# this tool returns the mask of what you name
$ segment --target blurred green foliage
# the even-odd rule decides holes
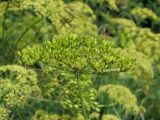
[[[160,82],[160,10],[160,0],[98,0],[1,0],[0,3],[0,83],[0,120],[145,120],[160,120],[160,94],[159,90]]]

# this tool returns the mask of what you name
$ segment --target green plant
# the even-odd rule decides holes
[[[14,109],[21,108],[23,108],[27,103],[28,105],[28,100],[30,96],[32,97],[36,96],[36,97],[40,96],[41,92],[37,84],[38,80],[37,82],[36,73],[32,70],[28,70],[20,66],[14,65],[9,65],[5,66],[1,66],[0,69],[0,82],[1,80],[0,89],[0,100],[1,106],[5,108],[4,109],[2,108],[2,112],[4,112],[3,114],[1,113],[3,117],[7,119],[7,115],[11,113],[7,112],[8,111],[14,112]],[[17,112],[16,114],[18,114]],[[4,113],[4,117],[3,115]]]
[[[121,119],[126,120],[137,120],[141,119],[158,120],[160,112],[160,91],[159,93],[160,57],[160,18],[159,20],[160,11],[159,7],[160,3],[159,0],[140,0],[142,1],[134,0],[81,0],[1,0],[0,3],[0,77],[0,119],[5,120],[82,120],[86,119],[95,120],[117,120]]]
[[[30,47],[28,47],[19,52],[21,63],[29,66],[33,66],[38,63],[39,63],[43,66],[42,70],[52,71],[58,73],[64,73],[73,74],[75,80],[72,81],[70,76],[69,79],[70,79],[67,84],[67,87],[69,84],[69,88],[65,89],[66,93],[68,89],[69,94],[73,96],[67,97],[64,96],[66,100],[64,103],[68,102],[66,107],[70,109],[75,109],[74,107],[78,108],[82,107],[83,114],[85,119],[89,119],[87,114],[91,110],[87,107],[92,104],[85,103],[84,101],[88,99],[90,101],[86,101],[87,102],[91,102],[92,100],[90,100],[89,99],[90,96],[86,96],[87,98],[85,98],[85,93],[86,94],[90,95],[84,91],[82,96],[82,90],[86,90],[84,86],[87,85],[86,76],[85,79],[85,83],[82,84],[81,78],[82,79],[82,74],[106,74],[109,72],[116,72],[125,71],[131,69],[135,60],[135,58],[130,56],[124,51],[120,49],[116,49],[111,42],[102,39],[100,40],[93,39],[92,37],[82,36],[71,34],[72,35],[61,36],[56,38],[52,41],[48,41],[45,43],[41,45],[37,45]],[[80,105],[74,102],[70,98],[75,98],[73,99],[78,100],[75,96],[79,97],[75,94],[78,94],[80,98]],[[70,84],[74,84],[75,88],[70,86]],[[95,98],[93,97],[93,103],[95,102],[94,101]],[[91,89],[87,91],[92,91],[92,89]],[[93,109],[97,108],[95,107],[95,105]],[[78,89],[79,91],[75,90]]]
[[[0,7],[1,12],[0,16],[1,20],[0,21],[2,24],[0,27],[0,31],[2,31],[2,33],[0,39],[0,43],[1,43],[0,47],[2,56],[0,57],[1,63],[5,64],[12,63],[16,63],[17,61],[16,57],[17,55],[17,51],[20,50],[33,43],[37,43],[52,39],[54,37],[61,34],[70,34],[68,33],[84,34],[97,35],[98,28],[97,28],[96,24],[94,24],[96,17],[91,9],[86,5],[81,2],[74,2],[67,4],[66,4],[61,0],[59,1],[55,0],[51,1],[51,0],[31,1],[25,0],[19,1],[13,0],[15,1],[11,1],[1,2]],[[19,28],[19,31],[14,30]],[[21,16],[21,20],[20,18],[16,16]],[[6,60],[4,62],[4,59],[8,59]],[[75,7],[75,6],[79,6],[80,7]],[[79,27],[77,26],[82,25]],[[83,11],[80,10],[83,9]]]

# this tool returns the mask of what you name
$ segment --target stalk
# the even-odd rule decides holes
[[[4,40],[5,32],[5,28],[6,24],[5,26],[6,22],[6,19],[9,6],[9,2],[7,2],[7,3],[4,14],[3,18],[2,27],[2,33],[1,40]]]
[[[26,27],[26,29],[21,35],[15,42],[15,46],[14,44],[13,49],[15,50],[21,40],[30,29],[41,21],[43,18],[41,18],[31,24],[27,29]]]
[[[82,107],[82,111],[84,116],[84,120],[89,120],[87,114],[85,107],[83,98],[82,93],[82,89],[80,83],[80,74],[78,72],[76,75],[77,79],[77,83],[79,92],[79,95]]]

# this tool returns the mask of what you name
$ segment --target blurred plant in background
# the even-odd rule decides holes
[[[160,112],[160,93],[159,91],[160,81],[159,77],[160,73],[160,13],[160,0],[133,0],[66,0],[0,0],[0,7],[0,83],[0,119],[5,120],[84,120],[136,120],[158,120]]]

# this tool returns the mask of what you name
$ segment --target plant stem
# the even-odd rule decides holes
[[[34,26],[40,22],[43,18],[42,18],[38,19],[38,20],[34,22],[27,28],[26,29],[16,41],[16,42],[13,48],[14,50],[16,47],[16,45],[17,47],[19,43],[25,34]]]
[[[9,2],[7,2],[7,3],[4,14],[2,25],[2,33],[1,40],[3,40],[5,35],[5,26],[7,14],[9,6]]]
[[[79,92],[80,102],[81,100],[82,111],[84,116],[84,120],[89,120],[87,114],[85,107],[83,98],[82,93],[82,89],[80,83],[80,74],[78,72],[76,75],[77,79],[77,83]]]
[[[28,96],[28,99],[35,100],[36,101],[45,102],[57,104],[60,103],[58,101],[54,101],[49,99],[39,98],[37,98],[33,96]]]

